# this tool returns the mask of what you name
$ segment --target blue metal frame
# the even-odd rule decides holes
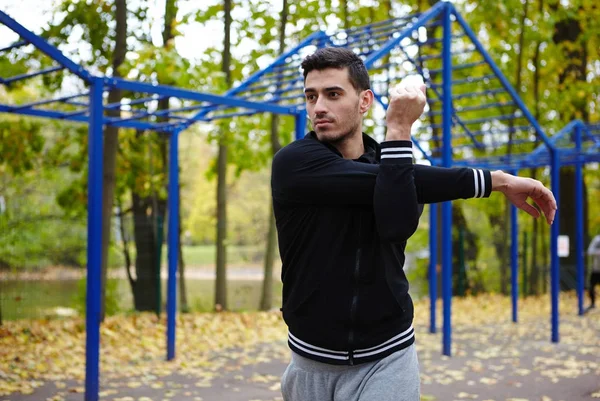
[[[295,116],[295,139],[303,137],[306,130],[307,117],[300,88],[303,78],[299,70],[299,55],[307,46],[360,46],[366,67],[373,70],[394,67],[393,63],[382,65],[380,59],[399,47],[423,76],[439,72],[444,76],[442,84],[427,82],[439,99],[430,99],[431,108],[442,100],[442,110],[429,110],[429,118],[442,118],[442,123],[428,126],[443,128],[441,158],[428,154],[415,138],[414,143],[432,163],[448,167],[460,165],[474,167],[516,170],[529,167],[551,166],[552,189],[558,202],[559,172],[560,165],[576,165],[576,202],[582,204],[582,164],[600,160],[600,137],[598,124],[586,125],[579,121],[572,122],[551,138],[547,136],[454,6],[447,2],[440,2],[424,13],[390,20],[329,35],[321,31],[316,32],[278,58],[268,67],[256,73],[224,95],[207,94],[168,86],[129,81],[124,79],[94,76],[39,36],[34,34],[0,10],[0,22],[19,35],[22,39],[0,50],[6,52],[30,44],[53,60],[54,64],[45,69],[0,79],[0,86],[58,72],[66,72],[74,75],[91,87],[89,93],[80,93],[18,105],[0,104],[0,112],[71,121],[89,124],[88,239],[88,270],[86,328],[86,401],[98,401],[100,283],[100,240],[102,209],[102,131],[105,126],[161,131],[170,136],[169,165],[169,273],[167,303],[167,359],[173,359],[175,352],[176,277],[178,261],[178,139],[180,132],[196,122],[267,112]],[[525,130],[532,128],[543,143],[530,154],[486,157],[468,160],[454,160],[452,152],[452,140],[463,136],[472,142],[465,144],[459,143],[455,147],[483,148],[482,141],[476,138],[492,134],[489,130],[468,129],[467,125],[504,121],[516,122],[519,118],[527,120],[529,125],[510,125],[511,130]],[[442,207],[442,277],[444,307],[443,314],[443,353],[451,356],[452,251],[451,247],[452,205],[447,201]],[[425,47],[442,42],[442,53],[422,57],[417,61],[442,60],[442,68],[423,70],[410,56],[402,42],[420,27],[441,25],[444,33],[443,38],[432,38],[412,44]],[[557,255],[558,217],[551,228],[551,275],[552,341],[558,342],[558,304],[559,260]],[[431,310],[430,331],[435,333],[436,266],[437,262],[436,209],[433,204],[430,209],[430,288]],[[151,112],[142,108],[120,118],[105,117],[105,111],[140,105],[167,96],[190,102],[175,110]],[[452,38],[469,38],[474,46],[469,52],[481,54],[483,60],[452,66]],[[577,253],[579,312],[582,313],[583,275],[583,211],[577,207]],[[493,107],[515,107],[523,114],[512,116],[501,112],[497,118],[463,120],[461,113]],[[511,102],[498,101],[457,109],[453,102],[468,97],[501,93],[510,94]],[[517,217],[515,208],[511,211],[511,253],[513,260],[513,321],[517,321],[516,304],[516,271]],[[103,95],[114,88],[145,95],[126,104],[103,104]],[[476,82],[499,82],[500,87],[491,86],[483,91],[452,95],[453,86]],[[483,63],[492,71],[484,75],[452,80],[452,71],[464,70]],[[563,146],[565,140],[572,141],[568,134],[575,130],[575,147]],[[452,135],[453,126],[463,127],[464,134]],[[278,84],[278,91],[255,91]],[[42,108],[50,105],[62,105],[66,110]],[[453,23],[457,24],[463,31],[452,34]],[[259,98],[266,94],[276,94],[269,100]],[[377,101],[386,107],[381,95],[376,94]],[[584,139],[592,143],[591,147],[583,148]],[[87,104],[76,99],[89,97]]]
[[[451,51],[452,41],[451,20],[452,10],[449,3],[441,2],[440,4],[444,6],[443,23],[443,43],[442,48],[443,70],[443,102],[442,106],[443,136],[442,167],[452,167],[452,150],[451,146],[452,128],[452,66]],[[452,331],[451,314],[452,288],[452,202],[444,202],[442,206],[442,282],[443,304],[443,337],[442,351],[444,355],[451,356]]]
[[[102,219],[103,147],[103,86],[100,78],[92,78],[90,97],[91,111],[89,119],[88,166],[88,212],[87,259],[86,328],[86,362],[85,401],[97,401],[99,389],[99,357],[101,306],[101,293],[100,289],[102,264],[101,255],[102,232],[101,227]]]
[[[518,320],[518,250],[518,229],[517,208],[511,204],[510,207],[511,233],[511,287],[512,309],[512,321],[517,324]],[[513,171],[512,174],[517,175],[518,171]]]
[[[429,332],[433,334],[437,332],[436,323],[437,282],[437,267],[438,255],[437,248],[438,250],[437,237],[437,223],[438,217],[437,208],[437,204],[429,204],[429,211],[429,273],[428,271],[429,285],[430,311],[430,319]]]
[[[168,271],[167,294],[167,331],[166,335],[167,341],[167,360],[172,360],[175,356],[176,317],[177,311],[177,273],[179,258],[179,193],[179,173],[178,150],[178,143],[179,131],[170,132],[169,149],[169,161],[168,204]]]

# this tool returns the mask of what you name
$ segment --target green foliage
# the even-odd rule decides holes
[[[119,287],[120,285],[120,280],[110,279],[106,283],[105,312],[107,316],[113,316],[123,311],[122,294]],[[76,293],[73,297],[72,305],[79,315],[84,316],[86,315],[87,289],[87,278],[83,278],[77,281],[77,289]]]
[[[22,118],[16,119],[11,118],[0,120],[0,172],[12,174],[18,174],[32,170],[44,146],[45,139],[41,134],[41,125],[38,121]]]
[[[86,218],[66,215],[57,205],[55,199],[58,189],[69,180],[69,174],[59,170],[44,170],[40,173],[32,172],[18,176],[6,176],[2,193],[6,210],[0,216],[0,266],[29,269],[60,265],[81,267],[85,266],[86,248]]]

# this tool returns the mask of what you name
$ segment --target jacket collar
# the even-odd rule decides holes
[[[357,159],[353,159],[356,161],[372,164],[379,163],[380,159],[380,146],[378,142],[366,134],[364,132],[362,135],[365,152]],[[330,144],[325,142],[320,142],[328,148],[333,152],[342,157],[342,154],[334,146]],[[318,140],[315,131],[310,131],[305,137],[305,139],[309,139]]]

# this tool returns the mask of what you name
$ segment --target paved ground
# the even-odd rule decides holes
[[[583,317],[574,317],[561,320],[561,343],[550,344],[547,322],[513,325],[509,323],[480,327],[474,326],[455,329],[453,357],[449,358],[440,354],[441,334],[428,334],[425,326],[418,326],[417,336],[421,373],[423,401],[458,401],[469,400],[492,401],[579,401],[600,399],[600,311],[596,310]],[[282,400],[279,385],[279,377],[285,368],[289,353],[284,341],[263,343],[250,350],[229,350],[225,353],[215,354],[207,366],[181,367],[175,374],[123,378],[102,376],[100,400],[123,401],[233,401]],[[79,401],[84,399],[81,382],[49,382],[29,395],[13,395],[0,397],[0,401]]]

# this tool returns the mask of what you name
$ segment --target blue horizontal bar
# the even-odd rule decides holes
[[[487,145],[481,144],[481,147],[476,146],[472,143],[456,144],[452,144],[452,149],[466,149],[489,150],[496,150],[500,149],[504,146],[508,146],[509,142],[503,142],[505,143]],[[529,143],[534,143],[529,139],[520,139],[518,140],[513,140],[511,145],[519,145]],[[432,153],[437,151],[441,152],[442,148],[437,147],[431,149]],[[458,139],[453,136],[453,140]],[[517,152],[512,154],[518,154]],[[530,155],[527,152],[526,155]]]
[[[462,79],[453,80],[452,83],[453,86],[456,85],[468,84],[477,83],[484,81],[486,79],[490,80],[495,79],[497,78],[495,74],[488,74],[483,76],[477,77],[470,77]],[[431,86],[434,87],[441,87],[444,85],[440,84],[432,83]]]
[[[293,96],[299,96],[304,97],[304,93],[301,87],[294,87],[287,89],[289,88],[273,91],[260,92],[254,93],[250,93],[243,96],[238,96],[242,99],[249,100],[255,99],[255,101],[263,102],[265,101],[270,102],[274,102],[277,98],[281,97],[280,95],[291,93],[297,93]],[[272,98],[267,100],[263,100],[263,98],[268,95],[272,95]]]
[[[482,61],[469,63],[461,64],[453,64],[452,68],[454,72],[455,71],[462,70],[482,65],[486,64],[486,61]],[[430,74],[435,74],[440,73],[444,70],[441,68],[437,69],[428,69],[428,70]]]
[[[494,95],[500,93],[506,93],[506,90],[503,88],[494,88],[496,89],[492,89],[478,92],[472,92],[455,95],[452,96],[452,100],[458,100],[466,98],[472,98],[482,96]],[[432,99],[431,102],[434,103],[440,101],[439,99]]]
[[[441,59],[442,56],[440,52],[440,54],[431,55],[419,56],[415,56],[416,60],[421,61],[419,62],[435,59]],[[474,48],[470,48],[459,52],[454,52],[450,54],[451,57],[463,55],[475,52],[477,50]]]
[[[30,43],[73,73],[82,79],[91,84],[92,79],[92,75],[82,67],[69,59],[55,47],[51,45],[45,40],[39,36],[28,30],[18,23],[4,12],[0,11],[0,22],[19,35],[24,40]]]
[[[375,52],[364,61],[366,68],[369,69],[373,66],[376,61],[388,54],[390,50],[397,46],[401,41],[409,36],[413,31],[432,19],[439,15],[445,6],[443,2],[437,2],[430,10],[423,14],[412,24],[410,28],[406,29],[396,38],[391,39],[388,43]]]
[[[501,121],[518,119],[525,118],[524,116],[518,116],[520,117],[515,116],[512,114],[508,115],[506,115],[494,116],[476,119],[468,120],[462,120],[462,121],[465,125],[478,124],[484,123],[486,122]]]
[[[10,113],[30,116],[35,117],[46,118],[58,120],[64,120],[78,122],[88,124],[89,120],[87,116],[83,114],[72,116],[67,113],[57,111],[16,107],[0,104],[0,112]],[[121,123],[117,122],[112,124],[108,124],[107,120],[105,119],[107,125],[112,125],[124,128],[131,128],[136,129],[151,130],[155,129],[156,124],[145,123],[141,122],[137,123]]]
[[[288,78],[302,76],[302,73],[299,71],[293,71],[288,73],[276,74],[270,73],[266,74],[262,77],[260,82],[262,83],[264,81],[272,79],[275,82]]]
[[[407,25],[403,25],[405,26],[391,27],[386,31],[377,34],[373,34],[365,33],[364,37],[360,37],[353,40],[346,40],[346,46],[351,47],[369,46],[380,45],[384,45],[388,40],[393,39],[393,34],[400,32],[405,29]],[[381,38],[390,38],[386,40],[381,40]]]
[[[107,110],[119,108],[127,106],[130,106],[148,102],[153,101],[158,101],[162,99],[166,98],[166,96],[152,96],[150,97],[146,97],[132,100],[126,103],[118,102],[107,104],[104,108]],[[121,109],[121,110],[126,111],[126,110]]]
[[[81,93],[83,94],[78,94],[74,95],[66,96],[54,99],[48,99],[35,102],[16,106],[13,106],[13,110],[16,111],[29,108],[32,108],[36,106],[50,104],[56,102],[63,102],[63,101],[79,97],[88,96],[88,93]]]
[[[264,104],[242,100],[236,98],[196,92],[165,85],[154,85],[146,83],[128,81],[123,79],[111,78],[105,78],[105,83],[110,86],[115,88],[132,91],[150,93],[202,102],[208,102],[220,105],[227,105],[233,107],[247,108],[259,111],[283,114],[294,114],[295,110],[289,108],[271,104]]]
[[[515,132],[520,131],[528,131],[535,127],[529,125],[524,126],[518,126],[502,128],[495,128],[486,130],[472,131],[471,134],[475,137],[483,135],[491,135],[505,133],[510,132],[511,130]],[[423,125],[417,128],[417,132],[421,132],[426,131],[431,128],[430,125]],[[458,138],[468,138],[471,136],[459,136],[453,134],[452,137],[453,139]],[[431,138],[437,140],[441,140],[441,138]]]
[[[84,107],[89,107],[89,103],[82,102],[70,100],[67,100],[63,102],[63,103],[71,105],[79,106]]]
[[[367,30],[373,27],[379,27],[383,25],[389,24],[393,24],[399,21],[417,18],[422,13],[417,13],[402,17],[394,18],[376,22],[362,26],[356,27],[352,27],[345,30],[340,30],[335,33],[343,32],[347,33],[362,30]]]
[[[421,46],[426,46],[443,42],[444,38],[436,38],[432,39],[429,39],[423,42],[419,42],[420,47]],[[456,34],[452,35],[452,39],[461,39],[467,36],[466,34],[462,33],[460,34]]]
[[[297,78],[289,80],[283,81],[279,84],[275,83],[269,83],[262,85],[251,86],[245,91],[239,93],[248,93],[254,90],[270,88],[272,86],[278,86],[282,87],[286,85],[294,84],[298,82],[303,82],[303,76],[299,73]]]
[[[213,121],[220,119],[230,118],[242,116],[247,116],[254,115],[258,113],[257,111],[249,111],[245,112],[237,112],[221,114],[218,114],[212,117],[205,117],[202,121],[210,122]]]
[[[499,108],[508,107],[516,107],[517,105],[512,102],[496,102],[494,103],[486,103],[482,105],[464,107],[456,106],[455,107],[456,112],[460,113],[461,112],[475,111],[480,110],[497,107]],[[427,112],[427,115],[434,116],[439,116],[442,114],[441,111],[435,110],[431,110]]]
[[[502,72],[500,68],[496,65],[491,57],[480,42],[477,36],[459,13],[453,7],[453,14],[465,33],[476,47],[487,62],[504,87],[509,93],[514,102],[517,104],[530,123],[534,127],[538,137],[549,147],[553,148],[548,138],[535,118],[529,111],[523,101]]]
[[[8,85],[14,82],[24,80],[41,75],[50,73],[65,69],[65,67],[63,66],[56,66],[58,67],[53,67],[38,71],[31,73],[17,75],[9,78],[3,79],[3,84]]]
[[[3,52],[11,50],[15,48],[21,47],[28,44],[28,42],[26,41],[18,41],[7,47],[0,49],[0,52]]]

